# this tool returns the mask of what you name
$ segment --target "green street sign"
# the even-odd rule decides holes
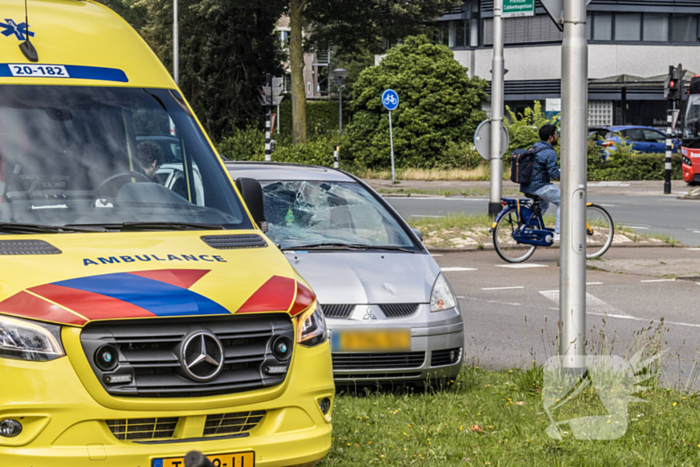
[[[535,0],[503,0],[502,18],[514,17],[535,16]]]

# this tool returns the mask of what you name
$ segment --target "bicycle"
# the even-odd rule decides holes
[[[534,253],[538,246],[548,247],[553,244],[554,229],[545,227],[540,206],[540,199],[537,195],[527,194],[528,200],[503,198],[501,203],[504,207],[495,220],[490,231],[493,235],[493,242],[495,250],[504,261],[511,263],[521,263],[529,259]],[[606,253],[612,243],[614,235],[614,224],[611,216],[605,209],[592,203],[588,203],[586,213],[587,218],[586,229],[586,257],[590,259],[599,257]]]

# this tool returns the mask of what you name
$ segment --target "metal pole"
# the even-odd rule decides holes
[[[173,74],[175,83],[179,86],[179,42],[178,19],[178,0],[173,0],[173,15],[174,13],[173,22]]]
[[[673,139],[672,130],[675,101],[668,101],[667,112],[667,133],[666,144],[665,167],[665,171],[664,194],[671,194],[671,181],[672,163]]]
[[[342,134],[342,85],[343,79],[339,77],[339,133]]]
[[[559,348],[563,368],[585,370],[586,298],[586,227],[587,179],[588,51],[586,39],[586,2],[579,0],[564,0],[564,37],[562,47],[562,148],[560,273]]]
[[[271,118],[272,96],[273,92],[270,90],[270,95],[265,95],[266,103],[266,110],[265,133],[265,161],[271,161],[271,156],[272,152],[271,145]],[[272,83],[272,75],[268,73],[266,76],[266,84],[267,88],[271,90]]]
[[[396,183],[395,174],[394,153],[393,140],[392,119],[391,115],[393,114],[390,110],[389,112],[389,117],[390,137],[391,157],[392,179],[392,183]]]
[[[280,104],[278,104],[277,107],[277,118],[276,116],[277,124],[277,133],[279,136],[280,130],[280,116],[281,118],[280,111]]]
[[[502,10],[503,0],[494,0],[493,13],[493,52],[491,94],[491,140],[490,175],[490,198],[488,210],[489,215],[495,217],[501,210],[503,167],[501,151],[501,128],[503,124],[504,104],[504,39],[502,23]]]
[[[334,168],[337,169],[339,168],[339,154],[340,146],[335,145],[334,156]]]

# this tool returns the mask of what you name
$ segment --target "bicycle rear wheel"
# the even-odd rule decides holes
[[[494,247],[498,255],[505,261],[511,263],[520,263],[525,261],[531,257],[536,249],[536,246],[523,244],[516,242],[512,235],[519,225],[519,220],[516,208],[509,208],[499,220],[493,232],[493,239]]]
[[[610,215],[605,209],[600,206],[591,204],[587,208],[587,224],[586,228],[587,258],[596,258],[605,254],[612,244],[614,235],[614,226],[613,221]]]

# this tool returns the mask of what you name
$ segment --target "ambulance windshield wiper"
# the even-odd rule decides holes
[[[317,249],[337,249],[360,250],[380,250],[399,251],[413,253],[415,252],[407,248],[389,245],[381,246],[383,245],[376,245],[378,246],[363,244],[357,244],[337,242],[338,243],[322,243],[305,245],[293,246],[282,248],[282,251],[287,251]]]
[[[125,222],[121,223],[87,224],[83,226],[93,226],[91,225],[102,227],[108,230],[133,231],[142,230],[221,230],[225,229],[223,225],[219,224],[189,223],[187,222]]]
[[[0,222],[0,232],[5,233],[24,234],[47,233],[66,233],[87,232],[91,233],[96,232],[103,232],[106,230],[103,227],[97,226],[93,228],[87,227],[57,226],[37,224],[21,223],[12,223]]]

